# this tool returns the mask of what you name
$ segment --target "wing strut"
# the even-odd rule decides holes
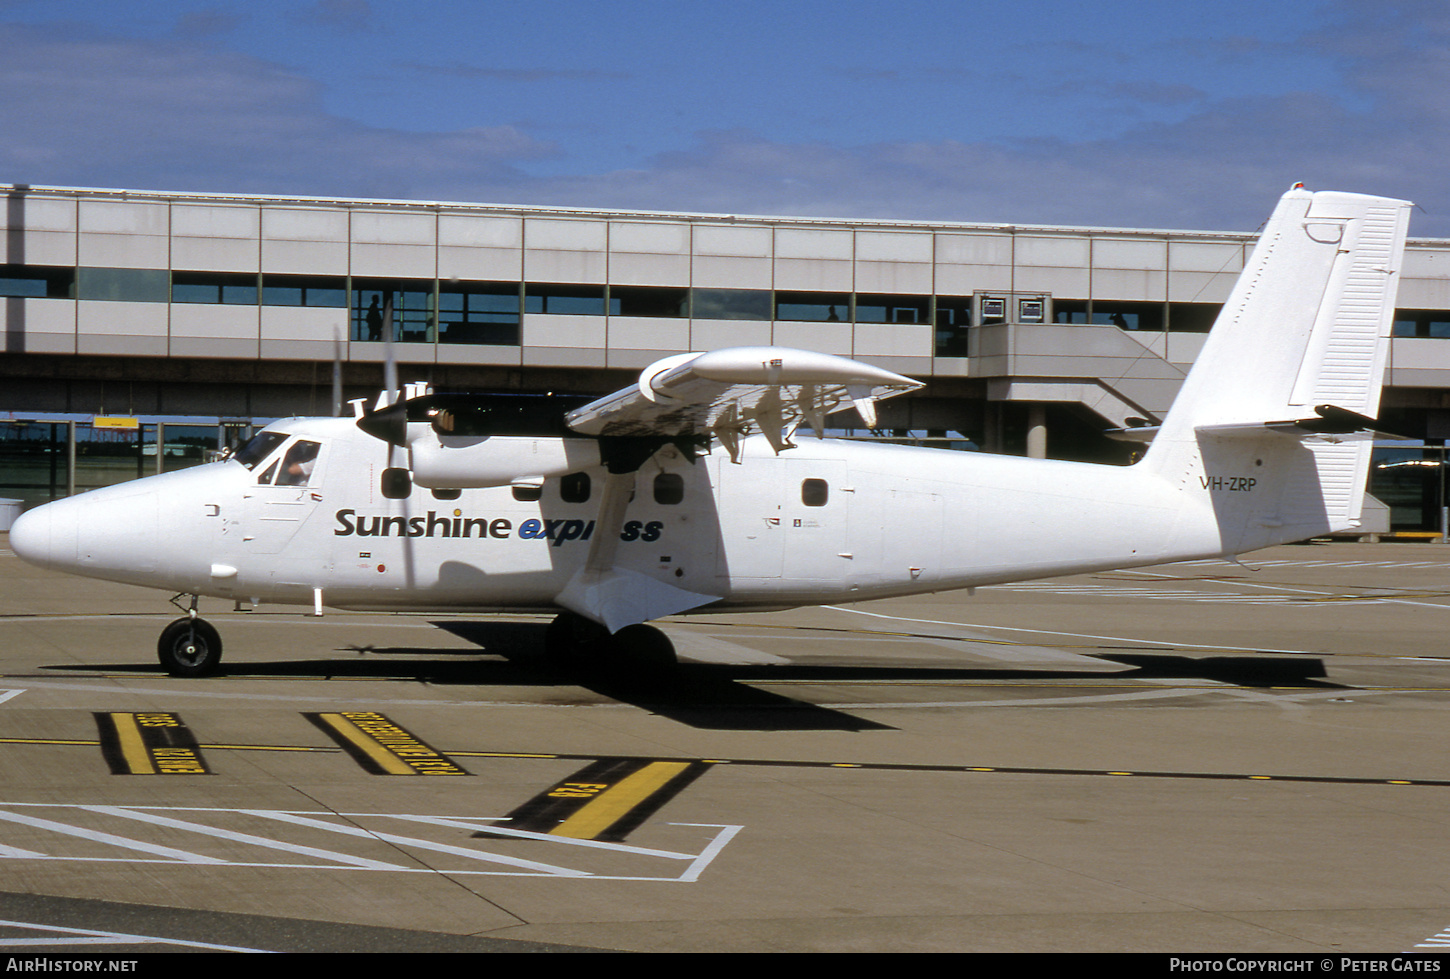
[[[702,594],[684,590],[639,573],[616,567],[614,560],[626,511],[635,487],[636,473],[641,460],[633,468],[617,473],[612,465],[606,473],[596,522],[597,526],[585,562],[555,599],[557,604],[605,627],[611,634],[631,625],[705,605],[718,600],[722,596]]]

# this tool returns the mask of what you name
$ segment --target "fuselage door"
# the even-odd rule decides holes
[[[242,514],[242,550],[248,554],[277,554],[289,543],[322,499],[321,489],[326,447],[320,442],[299,438],[292,442],[266,465],[244,496]]]
[[[709,462],[715,469],[715,497],[720,539],[715,563],[717,578],[740,582],[756,579],[779,579],[782,573],[784,536],[781,526],[784,467],[776,458],[750,459],[751,465],[734,465],[723,452],[715,452]]]
[[[842,460],[812,459],[793,459],[785,455],[782,460],[785,473],[781,490],[781,526],[783,541],[783,578],[836,581],[854,576],[855,558],[850,535],[851,511],[855,488],[849,484],[847,464]]]

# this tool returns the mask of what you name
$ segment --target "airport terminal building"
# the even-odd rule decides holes
[[[374,396],[381,385],[385,330],[391,334],[403,380],[428,380],[438,389],[603,394],[631,383],[643,366],[674,353],[762,343],[813,349],[864,360],[927,382],[921,392],[880,406],[890,435],[946,439],[990,451],[1127,463],[1134,446],[1103,439],[1101,431],[1162,418],[1255,241],[1254,234],[642,212],[405,201],[319,199],[1,185],[5,203],[0,282],[5,342],[0,369],[0,495],[38,501],[87,483],[56,445],[90,438],[92,452],[134,458],[137,472],[190,462],[186,449],[235,440],[271,417],[332,413],[334,363],[340,359],[346,399]],[[1433,528],[1443,502],[1442,440],[1450,435],[1450,240],[1410,239],[1402,275],[1382,420],[1387,428],[1426,444],[1387,451],[1375,477],[1400,529]]]

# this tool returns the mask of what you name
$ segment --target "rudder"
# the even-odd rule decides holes
[[[1369,421],[1378,411],[1410,204],[1393,199],[1332,192],[1311,193],[1297,186],[1282,197],[1141,465],[1189,490],[1196,486],[1210,497],[1223,550],[1239,550],[1353,527],[1359,518],[1372,443],[1326,425],[1322,416]],[[1218,486],[1243,486],[1246,479],[1259,491],[1238,496],[1216,495]]]

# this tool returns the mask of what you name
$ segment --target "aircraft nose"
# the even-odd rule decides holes
[[[13,523],[9,541],[12,550],[24,560],[47,568],[107,578],[154,572],[159,538],[159,507],[155,494],[135,483],[122,484],[47,503],[24,513]]]
[[[68,569],[76,564],[78,531],[74,514],[66,505],[68,501],[63,500],[42,505],[23,513],[13,522],[9,535],[9,546],[18,556],[30,563],[49,568]]]
[[[51,541],[51,520],[44,506],[23,513],[13,521],[9,534],[9,545],[16,555],[33,564],[44,565],[50,561]]]

